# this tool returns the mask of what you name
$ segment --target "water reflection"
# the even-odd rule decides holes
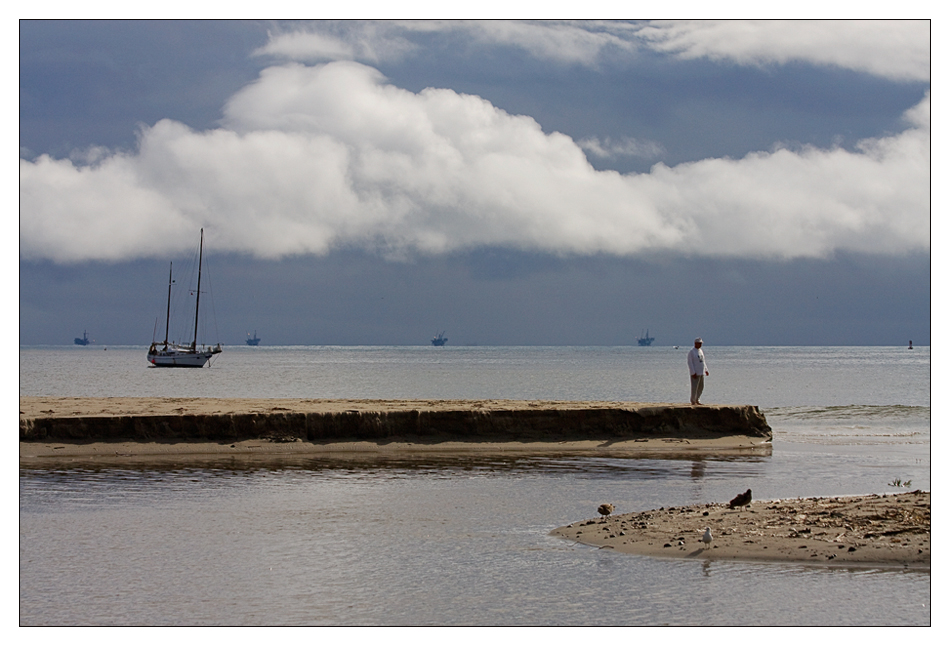
[[[693,461],[692,467],[690,473],[690,477],[696,479],[700,479],[704,477],[706,468],[705,462],[701,460]]]
[[[699,479],[718,475],[717,465],[729,465],[729,474],[755,475],[771,458],[769,454],[753,453],[742,455],[710,455],[697,459],[696,453],[655,457],[588,457],[573,455],[517,456],[466,454],[440,454],[434,453],[387,455],[355,453],[334,456],[266,455],[228,456],[193,456],[166,458],[160,456],[67,458],[61,459],[21,460],[21,477],[47,481],[65,479],[71,482],[106,478],[147,482],[171,475],[198,480],[232,476],[242,477],[254,473],[308,471],[340,476],[369,474],[391,478],[430,476],[548,474],[570,475],[582,478],[618,478],[644,480],[684,477]]]
[[[595,550],[549,535],[552,528],[595,515],[598,504],[610,500],[622,512],[729,499],[740,480],[755,479],[751,487],[780,486],[779,496],[802,492],[791,478],[826,458],[788,459],[752,456],[620,459],[567,456],[393,456],[208,458],[200,463],[71,461],[46,468],[22,467],[20,474],[20,614],[21,624],[375,624],[379,625],[462,624],[596,624],[608,615],[614,624],[666,624],[927,623],[929,573],[897,578],[881,572],[858,585],[846,576],[788,565],[703,563],[655,559]],[[917,609],[894,606],[894,600],[917,603]],[[740,620],[729,612],[737,606],[746,609]],[[827,468],[840,468],[840,456],[832,457]],[[834,597],[834,605],[814,601]]]

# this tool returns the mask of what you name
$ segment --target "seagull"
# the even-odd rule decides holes
[[[613,512],[615,508],[612,504],[608,503],[600,505],[597,510],[601,515],[605,517],[605,522],[607,517],[609,517]]]
[[[753,490],[749,489],[744,493],[739,494],[729,502],[729,508],[733,508],[737,507],[746,506],[750,504],[752,500],[752,491]]]
[[[713,539],[712,538],[711,532],[709,527],[706,527],[705,532],[702,538],[704,545],[704,549],[708,549]]]

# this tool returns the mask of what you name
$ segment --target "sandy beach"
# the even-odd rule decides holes
[[[20,397],[20,459],[57,458],[67,456],[104,456],[113,457],[210,455],[289,454],[360,452],[518,452],[530,454],[556,453],[630,455],[655,452],[770,452],[771,432],[763,416],[752,406],[693,407],[680,404],[498,400],[416,400],[137,398]]]
[[[714,503],[627,513],[615,513],[606,518],[599,516],[555,529],[552,534],[585,544],[626,553],[668,558],[723,559],[801,562],[822,565],[842,565],[855,564],[929,568],[931,549],[930,492],[918,491],[893,494],[774,500],[754,500],[747,506],[730,509],[728,503]],[[708,526],[713,541],[707,547],[702,539]]]

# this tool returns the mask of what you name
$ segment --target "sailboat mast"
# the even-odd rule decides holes
[[[196,350],[199,316],[198,318],[200,295],[201,271],[203,247],[203,227],[201,231],[199,250],[199,258],[198,277],[196,293],[195,331],[192,346],[192,350]]]
[[[168,293],[168,298],[166,310],[166,329],[164,342],[164,346],[167,350],[168,342],[169,323],[170,317],[170,301],[172,285],[172,263],[170,262],[169,278]]]

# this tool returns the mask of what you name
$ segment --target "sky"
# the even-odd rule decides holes
[[[19,22],[19,343],[68,344],[85,330],[98,344],[148,344],[164,321],[170,261],[178,273],[193,264],[201,228],[206,242],[201,306],[211,315],[202,339],[236,345],[255,329],[265,344],[423,344],[443,330],[452,345],[631,345],[648,330],[657,345],[749,345],[927,345],[931,344],[931,24],[926,21],[674,21],[670,22],[442,21],[25,21]],[[189,308],[188,276],[176,273],[177,308]]]

